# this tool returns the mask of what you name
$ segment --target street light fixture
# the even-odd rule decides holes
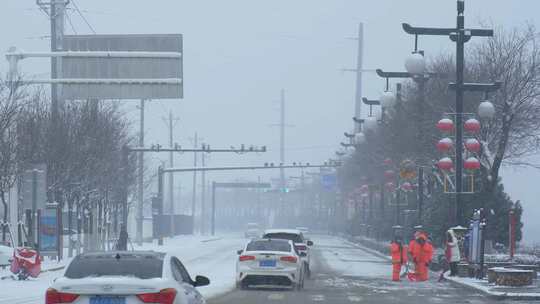
[[[408,73],[415,75],[423,75],[425,72],[425,59],[422,53],[415,51],[408,56],[405,61],[405,69],[406,69]]]
[[[495,108],[493,104],[490,101],[486,100],[482,102],[481,102],[478,107],[478,114],[480,118],[485,119],[491,119],[494,117],[495,113]]]
[[[455,89],[456,93],[455,111],[456,135],[456,179],[455,183],[456,189],[456,209],[453,220],[455,224],[460,224],[464,222],[463,214],[464,208],[462,200],[463,186],[463,117],[464,113],[463,108],[464,91],[468,91],[481,90],[485,91],[495,89],[495,84],[470,84],[464,83],[464,46],[473,36],[484,37],[489,37],[493,36],[493,30],[489,29],[465,29],[465,14],[464,16],[465,5],[463,0],[457,0],[457,11],[456,26],[452,28],[436,28],[414,27],[406,23],[402,24],[403,30],[407,33],[415,36],[415,49],[419,35],[423,35],[446,36],[456,43],[456,82],[448,86],[452,89]]]
[[[396,102],[396,98],[395,94],[387,89],[387,90],[382,93],[379,99],[380,103],[380,104],[383,108],[388,109],[394,106]]]

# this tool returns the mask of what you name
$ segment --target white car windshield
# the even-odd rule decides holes
[[[286,241],[278,240],[259,240],[257,241],[253,241],[248,244],[246,248],[246,251],[271,251],[290,252],[291,248],[290,244]]]
[[[120,256],[120,258],[113,254],[105,255],[95,256],[79,256],[75,258],[66,270],[65,277],[72,279],[79,279],[89,277],[116,276],[136,277],[142,279],[158,278],[162,276],[163,264],[163,257],[156,255],[148,256],[130,255]]]

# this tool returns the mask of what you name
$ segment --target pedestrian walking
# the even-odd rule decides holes
[[[424,232],[415,232],[415,238],[410,244],[409,251],[413,260],[415,268],[415,272],[409,275],[409,280],[414,281],[427,281],[429,277],[429,273],[428,268],[432,260],[433,252],[433,247],[427,236]]]
[[[450,266],[450,275],[448,276],[453,276],[457,275],[457,266],[461,258],[458,240],[453,230],[449,229],[446,236],[446,241],[445,256]]]
[[[401,266],[406,264],[408,259],[407,252],[407,246],[402,244],[402,240],[398,235],[392,241],[390,247],[391,256],[392,260],[392,281],[400,281]]]

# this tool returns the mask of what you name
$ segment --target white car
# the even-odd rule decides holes
[[[304,264],[301,259],[301,254],[296,251],[292,242],[287,240],[273,239],[257,239],[249,242],[244,249],[238,251],[239,257],[237,261],[236,272],[236,284],[238,288],[244,289],[250,286],[289,286],[298,290],[302,289],[304,285]]]
[[[261,232],[258,224],[256,223],[248,223],[246,228],[245,235],[246,238],[258,238],[261,236]]]
[[[83,304],[133,304],[138,303],[187,304],[204,304],[205,300],[195,287],[209,285],[209,279],[198,275],[193,282],[187,271],[178,258],[167,254],[149,251],[121,251],[119,252],[104,252],[86,253],[76,256],[70,263],[66,269],[63,276],[55,280],[46,292],[46,304],[66,303]]]
[[[300,230],[296,229],[266,229],[263,234],[263,238],[278,239],[291,240],[294,244],[296,250],[303,255],[302,259],[307,276],[310,277],[311,273],[310,264],[310,248],[314,243],[310,240],[306,240],[303,234]]]

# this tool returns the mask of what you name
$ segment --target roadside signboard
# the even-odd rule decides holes
[[[58,221],[57,212],[56,208],[47,208],[42,210],[40,218],[39,227],[39,250],[41,255],[47,255],[56,256],[58,253],[59,244]]]
[[[60,93],[63,99],[71,100],[88,99],[154,99],[183,98],[183,68],[182,57],[183,45],[182,34],[160,34],[154,35],[134,34],[132,35],[66,35],[63,39],[63,51],[70,52],[121,52],[125,54],[132,52],[133,57],[122,56],[92,57],[66,56],[62,58],[61,78],[71,80],[72,82],[59,85]],[[151,55],[161,53],[167,55],[161,57]],[[84,83],[85,79],[92,79],[93,83]]]
[[[336,189],[337,183],[337,178],[335,174],[325,174],[321,175],[321,183],[323,187],[326,191],[332,191]]]

